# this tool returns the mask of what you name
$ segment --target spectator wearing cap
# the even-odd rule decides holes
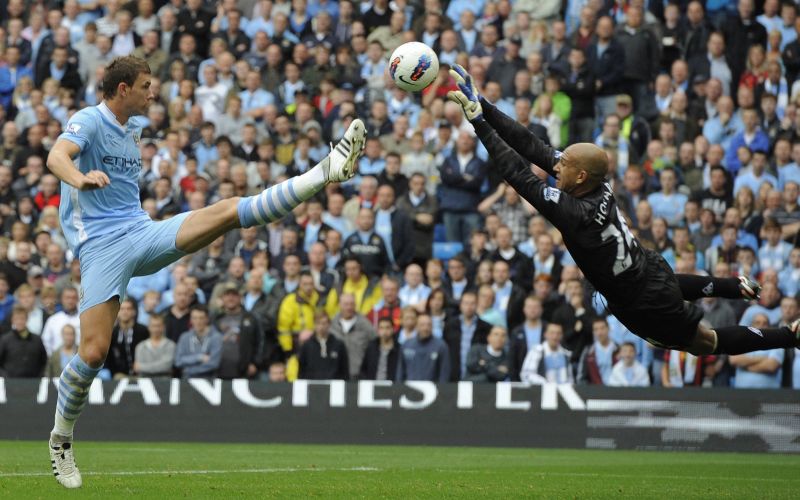
[[[72,325],[76,333],[77,342],[80,343],[80,322],[78,310],[78,303],[79,299],[78,292],[74,287],[66,287],[61,293],[59,301],[62,309],[48,318],[44,325],[41,338],[48,356],[53,353],[61,342],[61,333],[65,324]]]
[[[505,50],[495,55],[487,71],[488,80],[499,83],[501,90],[503,96],[510,96],[514,94],[514,79],[518,71],[526,68],[525,60],[520,57],[519,53],[522,42],[520,36],[512,36],[505,42]]]
[[[313,335],[300,346],[298,358],[300,379],[321,380],[348,380],[350,376],[350,365],[346,345],[336,337],[330,334],[331,321],[324,311],[318,311],[314,316],[312,325]]]
[[[755,109],[743,109],[741,115],[744,129],[733,136],[726,150],[725,164],[729,172],[736,175],[743,166],[738,156],[738,148],[745,147],[754,152],[758,150],[767,154],[770,145],[768,136],[760,129],[758,113]],[[778,186],[777,181],[773,184],[774,188]],[[759,190],[754,190],[755,194]]]
[[[243,309],[239,286],[235,283],[228,283],[223,287],[222,300],[222,311],[213,319],[213,325],[223,335],[221,359],[217,374],[222,379],[244,378],[254,378],[263,363],[262,354],[264,353],[265,341],[263,330],[256,318],[249,312]]]
[[[21,307],[15,307],[11,313],[11,331],[0,337],[0,377],[13,378],[32,378],[44,375],[48,357],[40,337],[29,332],[26,327],[27,311]]]

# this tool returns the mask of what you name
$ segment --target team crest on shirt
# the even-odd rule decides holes
[[[550,187],[546,187],[544,192],[544,196],[545,200],[550,201],[554,203],[558,203],[561,193],[558,189]]]
[[[65,131],[65,132],[70,134],[77,135],[80,129],[81,129],[81,125],[80,125],[76,123],[72,123],[68,125]]]
[[[138,131],[133,133],[133,137],[134,143],[138,146],[140,145],[141,133],[142,132]]]

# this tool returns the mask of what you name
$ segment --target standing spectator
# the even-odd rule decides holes
[[[447,345],[443,340],[435,338],[432,334],[432,324],[431,317],[424,312],[417,317],[417,336],[403,343],[397,369],[397,381],[418,380],[423,380],[435,382],[447,382],[450,376],[450,357]]]
[[[755,9],[753,0],[738,0],[737,15],[729,17],[722,25],[722,31],[725,41],[727,58],[730,62],[733,81],[738,82],[744,70],[749,48],[754,45],[767,46],[767,30],[759,23],[755,21]]]
[[[657,116],[653,94],[649,87],[651,82],[655,80],[659,70],[660,54],[659,42],[651,31],[643,26],[643,12],[640,6],[630,5],[627,11],[627,17],[625,25],[618,28],[617,35],[625,53],[625,68],[624,75],[626,87],[633,99],[637,115],[651,120]]]
[[[222,299],[222,310],[213,321],[214,328],[222,334],[222,351],[217,376],[224,379],[243,378],[254,378],[263,364],[262,355],[264,351],[264,333],[261,326],[256,318],[242,307],[242,300],[237,284],[229,283],[223,288]]]
[[[382,300],[382,290],[380,286],[378,278],[370,278],[363,273],[361,262],[354,256],[345,257],[343,266],[345,279],[329,292],[324,308],[331,318],[338,312],[339,296],[343,293],[352,293],[356,299],[356,307],[359,313],[366,315]]]
[[[468,356],[472,345],[485,345],[491,326],[477,316],[477,295],[470,290],[462,294],[459,305],[459,315],[450,315],[445,324],[443,338],[448,346],[450,357],[450,381],[454,382],[463,379],[467,371]]]
[[[77,354],[78,347],[75,341],[76,339],[75,329],[70,325],[64,325],[62,332],[62,342],[58,350],[53,353],[49,358],[47,365],[46,376],[50,378],[59,377],[64,369],[72,358]]]
[[[645,387],[650,385],[650,380],[646,369],[636,358],[636,348],[633,343],[625,342],[620,346],[619,353],[619,361],[614,365],[607,385],[617,387]]]
[[[375,213],[375,232],[383,238],[394,271],[405,269],[411,262],[414,256],[415,246],[411,236],[413,229],[412,221],[404,211],[397,209],[395,202],[395,190],[389,185],[381,185],[377,191],[377,209]]]
[[[549,74],[556,73],[562,76],[568,75],[569,69],[569,64],[568,60],[570,52],[570,46],[567,37],[567,31],[565,23],[561,21],[556,21],[551,25],[552,39],[542,47],[541,52],[545,69]],[[510,94],[504,91],[504,95]]]
[[[0,377],[11,378],[28,378],[39,377],[43,375],[48,361],[47,353],[40,337],[29,332],[26,327],[27,317],[27,311],[18,305],[11,312],[11,331],[0,337]]]
[[[175,366],[182,371],[183,378],[203,377],[208,378],[215,375],[220,363],[223,349],[223,336],[214,327],[210,326],[208,309],[204,306],[198,305],[191,308],[190,317],[192,328],[181,335],[177,344],[175,356]]]
[[[406,269],[404,275],[405,284],[399,291],[400,307],[412,307],[421,312],[425,312],[426,303],[432,289],[423,283],[423,270],[418,264],[410,264]]]
[[[595,77],[590,71],[585,52],[576,47],[570,50],[568,61],[570,70],[564,75],[565,81],[563,90],[570,98],[572,105],[569,123],[569,144],[580,142],[590,142],[596,124],[595,119]]]
[[[755,152],[762,152],[765,156],[769,149],[770,145],[768,136],[760,129],[758,113],[755,109],[741,109],[741,116],[744,127],[742,131],[733,136],[727,148],[725,159],[725,164],[728,171],[736,175],[743,166],[738,153],[740,148],[744,147],[748,148],[755,156]],[[734,197],[737,191],[736,186],[739,182],[738,177],[734,189]],[[777,178],[772,187],[778,187]],[[758,171],[758,176],[762,173]],[[757,188],[754,192],[758,192]]]
[[[493,213],[499,216],[502,223],[512,231],[512,244],[516,244],[520,243],[525,239],[527,231],[528,221],[534,212],[533,208],[527,201],[523,200],[513,188],[505,183],[501,183],[495,192],[485,198],[478,206],[478,211],[485,216]]]
[[[502,260],[497,260],[492,267],[492,286],[495,296],[494,308],[500,312],[504,317],[509,328],[513,329],[524,322],[522,311],[526,293],[524,289],[511,281],[508,263]]]
[[[312,276],[307,273],[302,273],[299,278],[299,283],[295,291],[286,295],[281,302],[278,317],[279,342],[284,351],[291,352],[293,344],[293,338],[302,334],[309,334],[314,328],[315,313],[319,299],[319,295],[315,289]]]
[[[148,326],[149,338],[137,345],[135,352],[134,371],[138,376],[151,377],[168,376],[172,375],[172,368],[175,358],[176,344],[170,339],[165,337],[166,328],[164,317],[160,315],[154,314],[150,316]]]
[[[135,373],[133,368],[136,346],[148,338],[148,330],[136,321],[137,305],[133,299],[127,298],[121,302],[117,317],[117,321],[111,333],[111,345],[105,362],[104,367],[109,370],[114,378],[124,378]]]
[[[173,289],[173,303],[166,313],[165,317],[166,337],[176,343],[176,345],[181,335],[189,329],[191,299],[188,287],[182,283],[177,283]]]
[[[684,193],[676,192],[677,182],[677,176],[675,170],[671,167],[665,167],[659,173],[661,191],[653,193],[648,196],[648,201],[652,208],[654,218],[664,218],[670,227],[676,227],[682,223],[684,211],[684,207],[688,201],[688,197]]]
[[[541,299],[534,295],[529,295],[525,300],[523,307],[523,315],[525,319],[524,323],[512,330],[511,337],[509,343],[509,355],[511,363],[511,376],[512,380],[520,380],[520,372],[526,356],[528,352],[543,341],[543,333],[546,327],[546,323],[542,319],[543,309]]]
[[[577,362],[578,358],[586,346],[592,343],[592,322],[594,310],[586,299],[582,282],[577,279],[567,280],[565,287],[565,302],[553,312],[552,321],[563,326],[563,345],[572,352],[575,357],[572,361]]]
[[[738,86],[739,80],[733,80],[732,62],[725,53],[725,40],[720,32],[713,32],[708,38],[706,52],[697,54],[688,61],[690,76],[692,80],[702,77],[708,80],[713,78],[722,84],[722,95],[729,96],[733,91],[734,87]]]
[[[512,232],[507,226],[500,226],[496,232],[497,249],[491,255],[492,262],[503,262],[507,264],[509,271],[509,277],[516,285],[524,290],[529,290],[532,286],[532,278],[534,274],[533,264],[531,259],[520,251],[513,245]]]
[[[793,246],[786,242],[781,240],[781,226],[772,218],[767,218],[762,227],[762,231],[766,237],[763,242],[761,247],[758,251],[758,263],[759,267],[762,271],[770,269],[780,272],[784,267],[788,266],[789,257]]]
[[[313,335],[300,346],[299,359],[299,378],[310,380],[332,380],[336,379],[349,380],[349,364],[347,350],[344,343],[330,334],[331,321],[325,312],[321,310],[314,314]]]
[[[214,14],[203,9],[203,4],[202,0],[186,0],[185,7],[178,13],[177,20],[178,31],[182,33],[192,35],[198,42],[197,53],[202,57],[206,56],[210,39],[211,29]]]
[[[623,81],[626,66],[625,49],[614,35],[614,29],[613,20],[607,16],[599,17],[596,29],[596,39],[587,49],[587,62],[591,74],[595,76],[594,84],[597,96],[595,101],[597,106],[596,113],[599,122],[603,122],[607,116],[615,111],[616,101],[616,96],[619,92],[620,85]]]
[[[388,317],[383,317],[378,320],[377,331],[377,337],[370,341],[365,352],[360,371],[360,378],[364,380],[393,380],[397,373],[397,367],[399,352],[399,347],[396,342],[394,333],[395,329],[392,320]]]
[[[78,291],[73,287],[66,287],[62,292],[60,298],[61,310],[48,318],[43,328],[42,333],[41,340],[49,357],[55,351],[61,342],[61,333],[64,325],[69,324],[75,328],[76,334],[76,343],[80,344],[80,323],[78,311]]]
[[[413,260],[419,263],[431,259],[432,253],[433,237],[435,217],[437,212],[437,202],[435,197],[428,194],[425,186],[426,180],[423,174],[416,172],[411,175],[409,182],[409,190],[396,201],[397,208],[412,219],[412,232],[402,239],[409,240],[414,249]]]
[[[356,311],[355,296],[346,293],[341,296],[339,304],[340,312],[333,317],[330,329],[330,333],[344,343],[349,361],[349,371],[351,379],[356,379],[360,373],[363,361],[368,345],[375,337],[375,331],[367,319]]]
[[[771,349],[751,352],[746,354],[729,356],[728,360],[731,366],[737,369],[733,386],[736,388],[763,389],[776,389],[781,387],[782,369],[785,353],[785,349]],[[770,322],[765,314],[758,314],[753,317],[751,328],[754,334],[760,333],[760,329],[768,327]]]
[[[619,348],[614,342],[610,340],[608,320],[599,316],[592,321],[592,328],[594,339],[593,344],[584,348],[577,366],[576,382],[597,385],[608,385],[614,365],[618,360],[617,356]]]
[[[382,237],[375,232],[375,212],[370,208],[360,208],[356,222],[357,230],[346,239],[343,246],[344,258],[355,257],[362,263],[364,271],[370,277],[377,278],[389,269],[391,261],[386,245]]]
[[[507,335],[505,330],[500,327],[493,327],[489,333],[486,345],[473,345],[470,349],[467,361],[467,373],[466,380],[477,382],[499,382],[509,379],[510,363],[506,349]]]
[[[518,71],[525,69],[525,60],[521,58],[519,54],[522,41],[519,36],[513,36],[508,38],[505,44],[505,50],[495,56],[488,68],[487,73],[489,81],[497,82],[500,85],[503,96],[511,96],[514,92],[514,78]],[[562,44],[559,48],[552,49],[559,53],[555,57],[560,57],[561,48],[562,47],[568,50],[563,39],[559,42]],[[545,61],[552,62],[548,58],[550,52],[545,53]],[[562,61],[558,60],[552,60],[553,64],[557,65]]]
[[[570,361],[572,354],[561,345],[563,334],[562,326],[554,322],[546,326],[544,337],[544,342],[533,347],[526,355],[520,373],[520,380],[529,384],[540,385],[547,383],[565,384],[574,382]]]
[[[10,318],[11,312],[15,304],[15,299],[14,295],[10,293],[10,286],[8,280],[5,275],[0,274],[0,323],[1,323]]]
[[[475,139],[470,133],[461,132],[457,139],[455,151],[446,158],[440,169],[442,183],[440,193],[441,202],[440,207],[444,222],[447,241],[462,241],[466,247],[471,231],[480,227],[480,217],[476,209],[479,204],[481,190],[486,174],[486,163],[475,155]]]

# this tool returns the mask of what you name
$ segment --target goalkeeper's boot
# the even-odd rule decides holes
[[[72,440],[59,436],[51,435],[49,443],[49,447],[52,469],[54,475],[57,481],[63,486],[67,488],[79,488],[82,484],[82,480],[80,472],[75,462],[72,444]]]
[[[739,284],[739,288],[745,300],[758,300],[760,297],[761,287],[759,283],[751,279],[746,276],[738,276]]]

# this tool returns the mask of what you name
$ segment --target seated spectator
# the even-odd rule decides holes
[[[477,312],[477,295],[472,291],[463,293],[459,306],[459,315],[453,315],[446,321],[443,340],[447,343],[450,355],[450,381],[454,382],[463,379],[466,373],[467,361],[470,348],[477,344],[485,345],[491,325],[478,317]]]
[[[287,382],[287,367],[285,362],[281,361],[274,361],[269,364],[267,376],[267,382],[274,383],[283,383]]]
[[[520,372],[525,358],[528,352],[534,347],[542,343],[546,323],[542,320],[543,308],[541,299],[534,295],[530,295],[524,300],[523,310],[524,322],[513,330],[509,342],[509,355],[511,363],[511,380],[519,381]]]
[[[420,312],[425,312],[427,300],[432,290],[423,283],[423,272],[421,267],[416,264],[410,264],[406,269],[404,275],[405,284],[399,291],[400,307],[412,307],[416,309]]]
[[[315,313],[313,319],[313,335],[301,345],[298,358],[299,366],[299,378],[310,380],[332,380],[336,379],[349,380],[349,364],[347,350],[344,343],[330,334],[331,321],[325,312],[321,310]]]
[[[562,325],[564,333],[563,344],[574,355],[573,362],[577,362],[584,348],[592,343],[592,320],[595,315],[594,310],[587,300],[582,282],[576,279],[566,281],[564,293],[565,301],[554,311],[551,320]]]
[[[447,382],[450,376],[450,357],[447,345],[443,340],[435,338],[432,334],[432,322],[429,314],[423,313],[417,319],[417,335],[402,344],[397,370],[397,381],[418,380],[437,382]]]
[[[653,193],[648,196],[648,201],[653,209],[653,218],[665,218],[670,228],[682,224],[684,208],[688,200],[687,195],[675,191],[677,184],[677,176],[673,168],[669,167],[665,167],[660,171],[659,176],[661,191]]]
[[[150,315],[148,326],[149,338],[136,346],[133,369],[136,375],[144,377],[166,377],[171,376],[173,364],[175,358],[176,344],[165,336],[166,328],[164,317],[157,314]]]
[[[735,198],[742,187],[746,186],[754,193],[760,193],[761,187],[764,183],[770,184],[774,190],[778,188],[778,179],[766,171],[767,167],[769,166],[767,152],[759,150],[752,151],[752,159],[748,169],[743,170],[734,182],[734,186],[733,193]]]
[[[72,287],[65,287],[60,296],[61,311],[57,312],[48,318],[43,328],[41,339],[45,347],[48,356],[55,352],[61,341],[61,332],[65,324],[70,324],[75,328],[76,334],[76,343],[80,344],[80,322],[78,310],[78,293],[76,289]]]
[[[578,363],[576,381],[580,383],[586,383],[596,385],[608,385],[612,370],[618,359],[618,346],[610,340],[608,320],[599,316],[592,321],[592,328],[594,343],[584,348]]]
[[[10,314],[15,304],[15,299],[14,295],[10,293],[10,286],[8,280],[5,275],[0,275],[0,323],[10,318]]]
[[[137,306],[133,299],[127,298],[121,302],[117,316],[117,321],[111,333],[111,345],[104,366],[111,373],[114,378],[124,378],[134,374],[133,368],[136,346],[148,338],[148,332],[146,327],[138,323],[136,318]]]
[[[414,258],[414,243],[411,237],[413,229],[412,221],[406,213],[397,209],[395,202],[395,190],[389,185],[381,185],[377,192],[377,209],[375,213],[375,222],[374,229],[376,233],[382,237],[392,265],[391,269],[396,272],[406,268]]]
[[[778,279],[780,290],[784,295],[795,296],[800,289],[800,248],[793,248],[790,253],[788,265],[779,273],[779,279]]]
[[[70,361],[78,352],[78,347],[75,341],[76,337],[75,330],[71,325],[64,325],[62,332],[62,342],[60,346],[50,357],[48,361],[45,376],[52,378],[59,377],[64,369]],[[170,367],[172,362],[172,358],[170,358]]]
[[[302,268],[302,271],[311,274],[314,281],[314,286],[321,298],[327,297],[329,291],[337,285],[339,281],[339,276],[337,272],[328,267],[326,259],[326,248],[324,244],[319,242],[314,242],[308,250],[308,264]]]
[[[785,353],[785,349],[771,349],[756,351],[739,355],[733,355],[728,358],[730,365],[736,369],[735,377],[733,385],[736,388],[759,389],[781,388],[782,370]],[[752,317],[751,331],[760,333],[759,329],[769,327],[770,322],[766,314],[757,314]]]
[[[491,260],[495,262],[504,261],[508,266],[508,271],[510,280],[524,291],[529,291],[532,286],[532,281],[534,270],[532,260],[516,248],[513,244],[511,228],[504,226],[500,226],[496,232],[497,249],[491,255]]]
[[[780,320],[781,313],[780,304],[780,293],[775,284],[771,282],[763,282],[759,301],[751,305],[745,310],[739,322],[740,326],[749,326],[755,319],[758,314],[762,314],[767,317],[768,322],[766,326],[777,324]]]
[[[726,150],[725,164],[729,172],[736,175],[743,166],[738,156],[738,148],[745,147],[754,153],[758,151],[764,153],[770,149],[769,137],[760,129],[758,111],[754,108],[741,110],[741,117],[744,127],[740,132],[733,136]],[[777,180],[773,186],[777,187]],[[758,175],[762,175],[760,171]]]
[[[487,175],[485,162],[475,155],[476,140],[469,132],[461,132],[458,137],[455,150],[448,156],[440,167],[441,182],[440,207],[445,227],[447,241],[461,241],[467,247],[468,237],[472,231],[480,227],[480,215],[477,211],[480,199],[481,188]]]
[[[502,260],[497,260],[492,267],[492,288],[495,294],[495,299],[494,308],[504,316],[507,325],[511,328],[515,328],[523,322],[522,308],[526,294],[523,288],[514,283],[510,280],[508,263]]]
[[[362,263],[364,273],[373,278],[378,277],[392,267],[392,260],[384,240],[375,230],[375,212],[370,208],[360,208],[356,222],[357,230],[344,241],[343,252],[344,257],[355,257]]]
[[[715,374],[714,365],[716,361],[716,356],[696,356],[690,353],[677,350],[666,350],[664,353],[664,361],[661,373],[661,382],[663,387],[672,387],[699,386],[704,385],[706,381],[710,384]]]
[[[45,369],[48,363],[48,357],[44,346],[40,337],[29,332],[26,327],[27,319],[27,312],[22,306],[17,306],[12,309],[11,316],[11,331],[0,337],[0,377],[9,378],[29,378],[40,377],[45,374]]]
[[[285,352],[292,352],[293,340],[296,336],[304,333],[309,334],[314,328],[314,321],[315,313],[319,299],[319,295],[314,288],[313,279],[309,273],[300,274],[298,287],[295,292],[288,294],[281,302],[278,314],[278,341]]]
[[[349,362],[349,374],[352,379],[356,379],[360,373],[363,359],[369,342],[375,337],[375,331],[367,319],[356,311],[355,298],[352,294],[345,293],[341,297],[339,304],[340,312],[333,317],[330,329],[330,333],[344,343],[347,351]]]
[[[350,293],[354,295],[356,299],[356,306],[359,313],[366,315],[379,303],[382,298],[382,291],[377,278],[370,278],[363,273],[361,263],[357,257],[349,256],[344,259],[344,270],[345,280],[329,292],[325,305],[326,312],[332,317],[337,313],[338,309],[339,296],[343,293]]]
[[[386,318],[391,319],[394,327],[394,331],[399,331],[401,323],[401,312],[402,308],[400,304],[399,295],[400,282],[397,279],[389,276],[384,276],[381,281],[382,298],[372,309],[366,316],[368,320],[376,330],[379,319]]]
[[[265,342],[262,328],[255,316],[243,309],[241,296],[237,284],[229,283],[224,289],[222,296],[222,310],[213,320],[214,327],[223,335],[221,361],[217,372],[217,376],[224,379],[245,378],[254,378],[262,366]]]
[[[181,335],[177,344],[175,356],[175,366],[182,371],[182,378],[214,377],[221,361],[223,346],[223,336],[210,323],[208,309],[204,306],[193,306],[190,315],[192,328]]]
[[[533,262],[533,278],[534,280],[541,276],[549,277],[555,288],[559,287],[563,266],[560,259],[554,253],[554,243],[552,235],[548,233],[543,233],[537,236],[536,243],[536,250],[532,258]]]
[[[509,379],[510,363],[506,349],[507,333],[502,327],[493,327],[489,333],[487,340],[488,345],[478,344],[471,346],[467,359],[467,375],[465,380],[490,383],[503,381]]]
[[[400,349],[395,338],[393,321],[388,317],[382,317],[378,320],[377,331],[377,338],[372,339],[367,345],[362,362],[360,370],[360,379],[367,380],[393,380],[397,373],[397,366],[399,353]]]
[[[607,385],[617,387],[645,387],[650,385],[650,380],[646,369],[636,358],[637,354],[635,345],[629,342],[625,342],[620,346],[619,353],[619,361],[614,365]]]
[[[758,266],[761,270],[772,269],[778,272],[782,271],[788,264],[791,251],[793,247],[788,243],[781,240],[781,226],[773,218],[767,218],[762,226],[762,230],[766,237],[761,247],[758,251]]]
[[[548,323],[544,333],[544,342],[533,347],[526,355],[520,373],[521,382],[537,385],[548,383],[555,383],[560,384],[573,383],[573,376],[570,363],[571,353],[561,346],[563,331],[561,325],[554,323]]]

